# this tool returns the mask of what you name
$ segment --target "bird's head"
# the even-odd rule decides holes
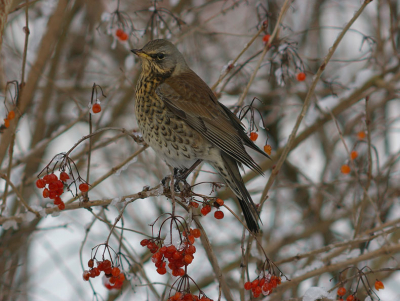
[[[152,74],[166,78],[184,71],[188,68],[183,56],[175,46],[170,42],[166,40],[161,39],[157,39],[149,42],[141,49],[132,49],[131,51],[135,54],[141,59],[143,71],[151,72]]]

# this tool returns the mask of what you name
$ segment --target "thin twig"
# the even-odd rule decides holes
[[[264,49],[258,61],[254,71],[250,78],[248,83],[246,87],[238,101],[237,106],[240,107],[242,106],[245,98],[258,72],[266,54],[268,50],[269,50],[272,43],[278,37],[280,29],[280,24],[286,12],[289,7],[289,3],[293,0],[285,0],[285,1],[280,11],[274,30],[269,39],[267,43],[265,44]]]
[[[285,147],[279,160],[272,171],[267,183],[263,191],[260,201],[261,204],[265,202],[267,198],[268,192],[272,185],[275,179],[278,174],[281,167],[286,159],[294,141],[298,130],[303,119],[306,114],[316,87],[319,80],[322,74],[341,41],[348,30],[361,14],[365,8],[372,0],[365,0],[360,8],[346,25],[335,41],[333,45],[330,49],[322,64],[320,65],[306,96],[302,109],[296,121],[296,123],[289,137],[289,139]]]
[[[5,174],[0,174],[0,178],[3,178],[12,188],[14,192],[18,197],[18,198],[23,205],[24,205],[27,210],[33,213],[39,218],[40,216],[38,212],[32,209],[29,205],[24,199],[20,192],[19,191],[15,186]]]

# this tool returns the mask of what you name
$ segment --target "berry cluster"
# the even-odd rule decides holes
[[[39,178],[36,182],[36,187],[43,190],[42,194],[44,198],[49,198],[54,200],[54,205],[57,205],[60,210],[65,210],[65,203],[61,200],[60,196],[64,193],[64,185],[67,180],[70,179],[69,175],[64,171],[60,173],[60,179],[53,173],[45,175],[43,178]]]
[[[224,201],[222,199],[218,198],[217,198],[214,203],[214,207],[218,208],[216,209],[218,210],[214,213],[214,217],[217,219],[222,219],[224,218],[224,214],[219,208],[224,205]],[[212,208],[210,204],[206,203],[202,208],[200,211],[203,216],[205,216],[209,214],[211,212]],[[195,207],[196,208],[199,206]]]
[[[258,138],[258,136],[259,136],[257,132],[251,132],[250,135],[250,141],[251,139],[254,143]],[[271,155],[271,151],[272,149],[271,145],[267,144],[265,145],[264,146],[264,152],[268,154],[269,155]]]
[[[128,34],[121,29],[117,29],[116,32],[116,36],[120,39],[118,40],[124,41],[128,40]]]
[[[341,301],[345,301],[344,300],[342,297],[346,294],[346,289],[343,287],[339,287],[337,293],[338,297],[337,299]],[[346,301],[359,301],[359,299],[353,294],[351,295],[349,295],[346,299]]]
[[[4,119],[4,125],[7,129],[10,125],[10,121],[15,118],[15,112],[11,110],[8,114],[7,116],[8,117]]]
[[[180,292],[176,292],[174,296],[172,296],[167,300],[170,301],[213,301],[213,300],[205,296],[204,295],[200,297],[196,295],[189,293]]]
[[[44,198],[49,198],[53,200],[55,205],[57,205],[60,210],[65,210],[65,203],[61,200],[60,196],[64,193],[64,185],[68,186],[67,182],[70,178],[69,174],[64,171],[62,171],[59,176],[59,179],[54,173],[46,174],[43,178],[39,178],[36,182],[36,187],[43,190],[42,194]],[[86,183],[81,183],[78,188],[83,194],[89,190],[89,185]]]
[[[261,293],[265,296],[269,295],[275,287],[276,288],[280,283],[281,285],[281,278],[277,276],[269,274],[265,274],[263,278],[259,279],[259,278],[256,279],[251,282],[246,282],[244,285],[245,290],[251,290],[253,294],[254,298],[260,297]]]
[[[176,277],[185,275],[185,270],[182,268],[191,264],[194,258],[193,254],[196,252],[196,247],[192,244],[194,244],[195,238],[199,238],[201,234],[200,229],[190,229],[190,233],[187,235],[184,231],[183,234],[184,239],[178,248],[173,245],[159,247],[154,241],[154,239],[144,239],[139,243],[143,246],[147,246],[151,253],[153,253],[152,260],[155,264],[157,271],[160,275],[166,274],[167,270],[166,271],[167,262],[168,260],[168,266],[172,271],[172,275]]]
[[[340,170],[342,174],[348,174],[351,172],[351,168],[350,168],[349,164],[345,164],[343,165],[342,165]],[[357,139],[360,141],[364,140],[366,137],[366,135],[364,131],[361,131],[357,133]],[[352,150],[350,154],[350,158],[351,160],[355,160],[358,156],[359,155],[357,151],[356,150]]]
[[[91,270],[85,270],[83,273],[83,278],[86,282],[90,278],[94,278],[100,275],[103,270],[105,277],[109,279],[105,284],[106,288],[111,289],[117,289],[121,288],[125,279],[125,275],[120,270],[118,267],[113,267],[110,260],[98,261],[96,259],[97,266],[94,268],[95,260],[91,258],[88,262],[88,266]]]
[[[344,301],[343,297],[346,293],[347,291],[345,287],[339,287],[337,291],[338,301]],[[384,286],[382,282],[378,280],[377,279],[374,285],[375,288],[378,292],[380,289],[384,289]],[[347,296],[346,301],[359,301],[360,299],[355,296],[356,292],[354,292],[354,293]]]

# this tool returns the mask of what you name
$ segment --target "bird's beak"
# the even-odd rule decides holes
[[[132,52],[136,55],[142,58],[148,58],[149,56],[141,49],[132,49],[131,52]]]

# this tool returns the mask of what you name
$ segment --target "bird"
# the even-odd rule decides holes
[[[247,135],[240,119],[224,105],[220,103],[210,87],[189,67],[180,51],[170,41],[162,39],[155,39],[147,43],[143,48],[130,50],[141,59],[142,70],[136,85],[136,91],[135,112],[138,125],[144,140],[166,163],[173,167],[175,176],[186,177],[202,161],[209,163],[219,174],[238,199],[248,228],[255,233],[259,232],[259,215],[257,208],[244,184],[239,168],[244,165],[263,175],[261,168],[246,151],[245,146],[269,158]]]

